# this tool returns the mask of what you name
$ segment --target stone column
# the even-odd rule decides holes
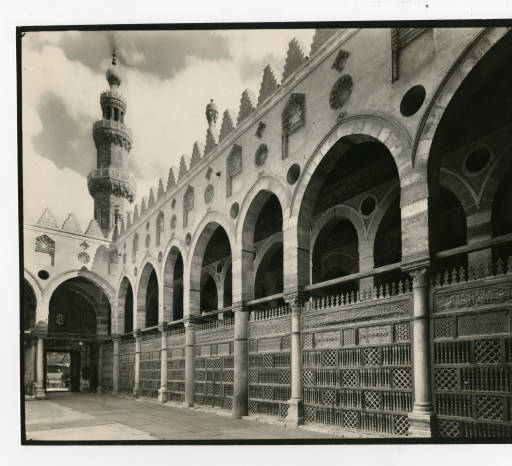
[[[119,364],[120,342],[120,336],[113,336],[113,350],[112,369],[113,373],[112,374],[112,395],[117,395],[119,391]]]
[[[37,335],[37,361],[36,374],[35,399],[45,399],[44,378],[44,339],[41,335]]]
[[[291,309],[291,340],[290,344],[291,350],[291,397],[288,403],[288,414],[286,418],[286,424],[290,426],[297,426],[303,424],[302,378],[302,361],[301,338],[301,302],[300,295],[296,295],[285,298]]]
[[[238,418],[248,415],[248,328],[249,312],[246,306],[241,303],[237,303],[232,307],[235,316],[234,337],[234,375],[233,398],[233,409],[232,413],[233,417]]]
[[[167,401],[167,345],[167,330],[165,324],[161,324],[160,328],[161,336],[161,375],[160,388],[158,392],[158,401],[161,403],[166,403]]]
[[[37,360],[37,340],[38,339],[34,338],[31,343],[31,377],[32,385],[31,383],[32,393],[30,393],[34,396],[36,392],[36,388]]]
[[[188,408],[194,406],[195,378],[195,335],[194,324],[188,319],[184,320],[185,334],[185,404]]]
[[[133,396],[137,399],[140,393],[140,354],[141,350],[140,331],[134,331],[135,343],[135,360],[134,375],[134,379]]]
[[[414,356],[413,363],[414,379],[413,396],[414,402],[412,411],[409,415],[409,436],[420,437],[432,437],[434,416],[431,391],[431,369],[429,323],[429,297],[430,293],[429,272],[427,266],[410,271],[413,281],[413,352]]]
[[[103,345],[101,342],[98,346],[98,358],[97,371],[98,371],[97,378],[97,387],[96,391],[98,394],[102,394],[102,379],[103,351]]]

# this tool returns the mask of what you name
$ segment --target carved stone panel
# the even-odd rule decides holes
[[[380,318],[386,318],[404,315],[408,315],[410,311],[409,297],[406,301],[400,301],[387,304],[374,304],[358,306],[348,309],[343,309],[335,310],[320,314],[309,312],[304,314],[302,326],[303,330],[334,325],[345,322],[351,322],[362,321]]]
[[[315,348],[335,348],[341,346],[341,337],[339,331],[333,331],[329,332],[323,332],[315,334]]]
[[[276,338],[272,338],[262,339],[258,340],[258,352],[273,352],[280,351],[280,343],[281,345],[280,337],[274,337]]]
[[[392,329],[391,325],[385,325],[381,326],[377,326],[361,328],[359,330],[359,344],[362,345],[379,344],[392,343]]]
[[[283,318],[271,320],[260,321],[254,322],[250,322],[249,329],[250,338],[264,337],[272,335],[287,334],[291,333],[291,320],[289,316]]]
[[[440,312],[455,310],[468,309],[483,306],[499,304],[505,304],[512,303],[512,285],[508,284],[486,287],[482,287],[474,289],[469,289],[448,294],[435,295],[435,301],[434,312]]]
[[[505,310],[500,312],[495,312],[482,314],[458,316],[457,321],[457,330],[459,336],[486,335],[505,333],[509,332],[509,319],[508,314]]]

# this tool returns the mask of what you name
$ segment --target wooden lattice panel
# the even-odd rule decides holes
[[[342,326],[331,326],[326,330],[303,333],[303,394],[305,422],[324,424],[332,426],[402,436],[407,434],[409,424],[407,414],[412,408],[412,380],[410,334],[410,324],[408,320],[396,321],[388,320],[377,324],[353,326],[347,329]]]
[[[140,365],[140,379],[139,383],[140,395],[144,397],[157,398],[161,380],[161,364],[160,360],[161,356],[160,350],[161,344],[161,338],[159,333],[151,336],[143,337],[141,342]]]
[[[167,363],[167,395],[169,400],[177,401],[181,402],[184,401],[185,389],[185,358],[184,335],[169,335],[168,338]]]
[[[249,414],[255,414],[278,417],[284,419],[288,412],[288,401],[291,397],[290,335],[290,316],[286,316],[273,319],[265,319],[251,322],[249,328],[250,339],[249,344]]]
[[[234,346],[232,341],[225,342],[220,342],[197,345],[195,349],[195,403],[199,405],[208,406],[228,410],[232,409],[233,386],[234,376]]]
[[[112,343],[104,343],[102,350],[102,388],[103,392],[111,392],[113,387],[113,347]]]
[[[123,393],[132,394],[134,385],[135,375],[135,342],[133,338],[120,341],[119,368],[119,391]]]
[[[434,407],[438,418],[439,436],[449,438],[500,438],[512,436],[512,335],[510,327],[512,294],[512,276],[508,275],[484,282],[479,279],[461,284],[438,285],[434,292],[434,315],[432,319],[432,346]]]

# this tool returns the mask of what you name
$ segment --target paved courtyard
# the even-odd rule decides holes
[[[253,439],[257,440],[302,439],[335,439],[332,435],[305,429],[288,428],[278,425],[251,419],[234,419],[227,413],[216,413],[202,409],[189,409],[169,404],[163,405],[150,401],[103,395],[68,393],[48,393],[45,401],[26,401],[26,426],[27,440],[55,441],[106,440],[234,440]]]

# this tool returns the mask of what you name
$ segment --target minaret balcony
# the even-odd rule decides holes
[[[113,91],[106,91],[101,94],[100,99],[100,104],[102,108],[109,105],[119,107],[122,111],[126,113],[127,104],[125,99],[119,92]]]
[[[119,169],[106,167],[107,168],[98,168],[92,169],[88,175],[87,179],[89,191],[92,196],[99,192],[109,192],[117,196],[123,197],[127,198],[131,203],[134,200],[136,192],[136,181],[134,176],[127,172]]]
[[[120,145],[128,151],[131,151],[132,141],[132,131],[121,122],[107,119],[97,120],[93,125],[93,138],[96,146],[112,143]]]

